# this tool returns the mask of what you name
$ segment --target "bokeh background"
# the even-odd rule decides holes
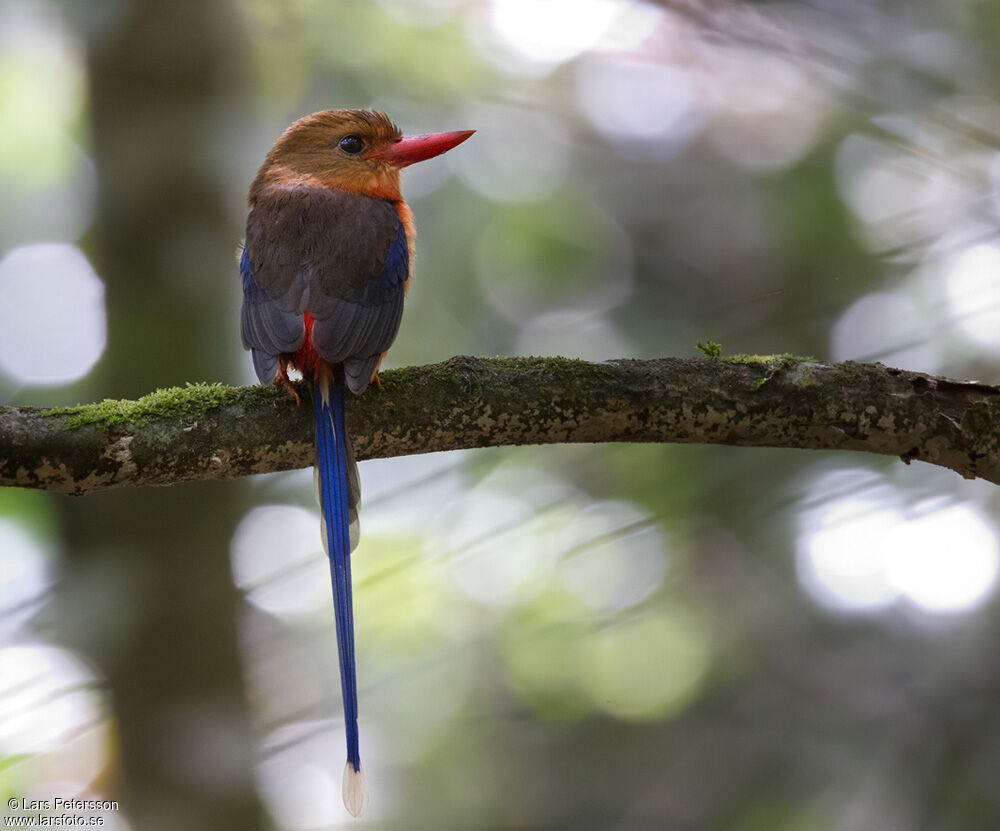
[[[431,362],[455,355],[563,355],[592,359],[697,355],[696,341],[717,340],[726,352],[790,352],[826,360],[860,359],[990,383],[1000,377],[1000,2],[863,0],[766,3],[603,0],[86,0],[2,0],[0,13],[0,402],[47,405],[126,397],[189,381],[253,382],[238,336],[239,283],[234,253],[242,234],[246,188],[267,149],[289,122],[314,110],[345,106],[384,109],[408,132],[476,128],[473,141],[403,176],[421,233],[415,279],[390,366]],[[495,449],[361,463],[363,541],[354,558],[363,758],[374,796],[363,825],[390,828],[724,829],[728,831],[990,830],[1000,827],[1000,698],[997,489],[932,467],[852,454],[703,447],[609,445]],[[309,471],[72,499],[0,489],[0,797],[120,799],[121,810],[101,814],[108,829],[309,829],[353,826],[339,798],[344,749],[331,598]]]

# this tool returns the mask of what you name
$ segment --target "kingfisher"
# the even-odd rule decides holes
[[[369,795],[360,762],[351,568],[351,554],[358,542],[359,476],[345,425],[345,389],[359,396],[371,384],[379,388],[379,368],[398,331],[411,275],[416,232],[412,212],[400,193],[400,169],[442,154],[469,138],[471,129],[406,137],[385,113],[363,110],[327,110],[303,117],[287,128],[268,153],[249,190],[246,234],[240,258],[242,283],[241,336],[261,383],[282,386],[298,404],[301,400],[289,377],[289,369],[299,370],[308,386],[315,416],[317,489],[321,512],[321,536],[330,563],[347,748],[343,782],[343,802],[353,816],[361,815]]]

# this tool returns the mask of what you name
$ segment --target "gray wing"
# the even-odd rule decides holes
[[[256,201],[248,219],[243,273],[244,293],[242,324],[244,346],[252,350],[258,376],[264,384],[271,381],[280,355],[296,351],[304,338],[303,316],[307,311],[315,320],[311,340],[318,354],[331,364],[343,364],[349,389],[358,394],[365,389],[382,355],[395,339],[401,320],[410,257],[405,230],[395,208],[388,202],[330,189],[310,187],[272,188]]]

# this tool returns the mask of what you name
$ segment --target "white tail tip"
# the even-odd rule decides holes
[[[366,779],[362,771],[355,769],[349,760],[344,768],[342,791],[344,804],[348,811],[355,817],[361,816],[367,806],[369,797]]]

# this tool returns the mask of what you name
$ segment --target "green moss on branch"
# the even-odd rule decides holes
[[[40,417],[64,416],[66,429],[76,429],[89,425],[108,427],[125,424],[143,426],[159,420],[182,418],[210,409],[236,404],[247,395],[246,388],[233,388],[220,383],[197,382],[181,387],[158,389],[136,400],[120,399],[107,399],[96,403],[47,410],[40,413]]]

